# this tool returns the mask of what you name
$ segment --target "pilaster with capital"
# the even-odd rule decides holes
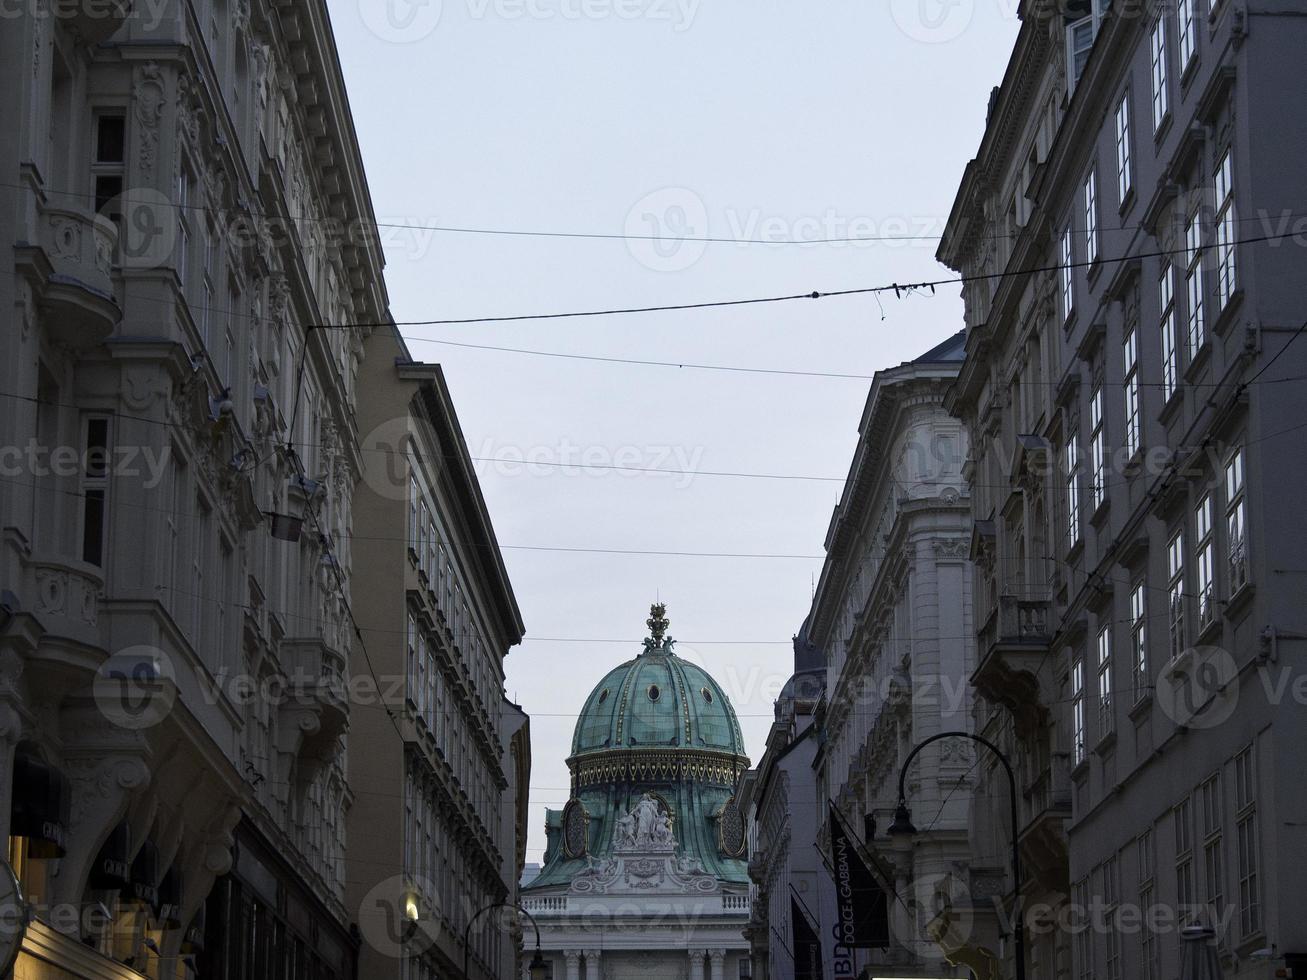
[[[601,950],[595,949],[586,949],[583,954],[585,959],[586,971],[586,976],[585,980],[600,980],[602,975],[601,968]]]
[[[723,980],[724,968],[724,962],[726,954],[726,950],[721,948],[709,950],[710,972],[710,980]]]
[[[564,951],[564,955],[566,964],[566,980],[579,980],[579,970],[581,954],[579,950],[572,949]]]
[[[704,980],[704,963],[706,951],[702,949],[692,949],[688,951],[690,963],[689,971],[689,980]]]

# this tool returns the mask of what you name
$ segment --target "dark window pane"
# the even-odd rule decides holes
[[[87,562],[98,566],[102,564],[104,509],[105,496],[103,489],[85,491],[84,508],[82,559]]]
[[[121,210],[120,203],[116,200],[121,195],[123,187],[123,179],[121,175],[100,175],[95,178],[95,209],[97,213],[102,212],[112,201],[115,205],[108,217],[117,221],[121,216]]]
[[[98,118],[96,149],[96,163],[123,163],[125,158],[125,118],[121,116],[105,115]]]
[[[87,423],[84,468],[85,475],[89,478],[101,479],[107,475],[108,450],[108,418],[90,418]]]

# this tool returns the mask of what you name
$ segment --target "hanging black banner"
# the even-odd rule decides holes
[[[830,809],[831,864],[835,881],[837,921],[834,930],[836,948],[887,948],[889,944],[888,897],[883,887],[858,854],[855,843],[832,801]]]
[[[794,943],[794,980],[824,980],[823,976],[821,943],[819,937],[795,899],[792,896],[792,932]]]

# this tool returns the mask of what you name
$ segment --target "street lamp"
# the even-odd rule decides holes
[[[533,916],[523,907],[513,903],[499,902],[489,904],[478,910],[469,920],[464,930],[463,943],[464,948],[462,978],[468,980],[468,971],[470,951],[469,937],[472,926],[483,913],[498,908],[513,908],[525,915],[532,925],[535,935],[535,951],[528,966],[529,980],[547,980],[549,968],[541,953],[539,928]]]
[[[1025,980],[1025,930],[1022,910],[1020,857],[1018,836],[1017,787],[1013,769],[1003,752],[994,743],[976,734],[960,731],[950,731],[936,734],[922,741],[913,748],[903,763],[899,776],[898,799],[893,822],[888,831],[892,836],[911,836],[917,833],[906,804],[905,781],[909,766],[917,754],[928,745],[939,740],[953,737],[969,739],[986,747],[994,753],[1001,763],[1008,777],[1010,792],[1012,869],[1016,910],[1014,938],[1015,942],[1016,980]]]

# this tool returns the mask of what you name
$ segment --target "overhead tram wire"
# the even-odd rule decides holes
[[[899,299],[928,289],[933,296],[937,287],[1057,272],[1065,270],[1186,254],[1188,247],[1184,246],[1115,256],[1098,256],[1094,259],[1067,263],[1057,263],[1025,269],[945,277],[939,279],[822,291],[818,290],[773,296],[637,307],[619,307],[580,311],[417,320],[392,320],[384,322],[349,322],[337,324],[314,324],[317,328],[332,329],[382,328],[388,327],[460,325],[601,317],[659,312],[671,312],[738,307],[863,295],[876,295],[893,292]],[[1264,243],[1298,237],[1296,231],[1241,238],[1232,242],[1231,246]]]
[[[706,236],[564,231],[444,225],[426,225],[358,217],[346,220],[327,216],[266,212],[235,206],[229,208],[213,207],[206,204],[148,201],[149,206],[196,213],[295,224],[328,225],[332,227],[386,229],[441,234],[505,237],[665,243],[717,244],[743,246],[798,247],[820,245],[870,244],[900,242],[940,242],[944,236],[940,234],[855,235],[805,239],[771,239]],[[74,189],[42,186],[44,195],[64,197],[89,202],[94,200],[94,193]],[[978,236],[979,241],[997,241],[1017,239],[1022,233],[995,232]],[[0,181],[0,187],[18,190],[29,190],[29,184]],[[1263,214],[1234,218],[1237,223],[1268,220]],[[1146,227],[1141,223],[1123,225],[1107,231],[1129,231]],[[1286,219],[1300,217],[1307,212],[1290,211],[1282,215]],[[132,204],[130,189],[120,196],[124,204]]]

